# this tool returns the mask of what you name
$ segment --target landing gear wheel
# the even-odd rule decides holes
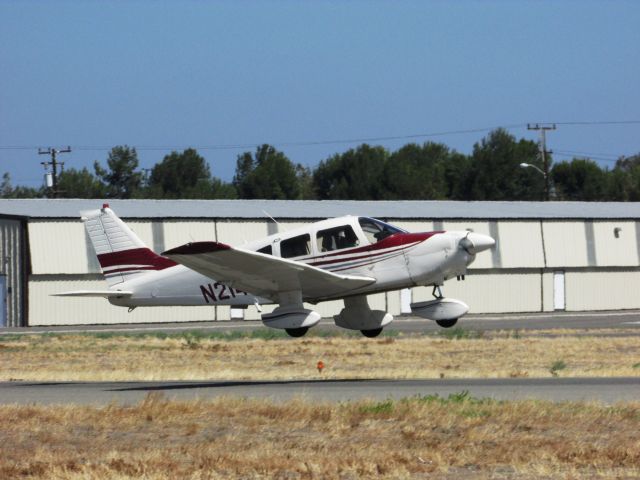
[[[296,338],[304,336],[307,332],[309,328],[310,327],[301,327],[297,328],[291,328],[285,329],[286,333],[290,336]]]
[[[440,320],[436,320],[436,323],[441,327],[446,328],[450,328],[454,326],[457,323],[458,319],[456,318],[457,319]]]
[[[383,330],[382,326],[381,328],[372,329],[366,330],[361,330],[361,333],[366,337],[370,338],[374,338],[380,335]]]

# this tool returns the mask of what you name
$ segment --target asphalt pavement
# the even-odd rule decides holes
[[[564,329],[579,330],[602,329],[617,329],[636,330],[640,336],[640,311],[636,310],[621,311],[589,312],[558,312],[518,314],[468,315],[459,320],[456,326],[466,329],[479,331],[494,330],[517,330]],[[68,333],[115,332],[164,332],[168,333],[194,330],[227,332],[252,330],[259,328],[267,328],[259,321],[204,321],[198,322],[98,325],[73,325],[0,328],[0,334]],[[401,315],[395,317],[394,322],[388,326],[386,330],[408,333],[435,332],[442,329],[435,322],[418,317]],[[313,329],[330,330],[342,330],[334,324],[332,319],[324,319]]]
[[[610,404],[623,401],[640,401],[640,377],[618,378],[473,379],[380,380],[376,379],[350,380],[263,381],[185,381],[139,382],[0,382],[0,404],[83,404],[104,405],[113,402],[124,404],[136,403],[152,392],[161,392],[169,399],[187,400],[198,399],[211,399],[225,395],[284,401],[298,396],[315,401],[345,401],[363,399],[385,400],[416,396],[437,395],[443,397],[467,391],[472,397],[505,400],[532,399],[556,401],[594,401]]]

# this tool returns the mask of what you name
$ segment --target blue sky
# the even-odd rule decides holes
[[[640,120],[640,2],[634,1],[226,1],[0,1],[0,173],[9,171],[15,184],[40,186],[43,172],[36,148],[71,145],[73,152],[60,157],[70,167],[91,166],[95,159],[104,163],[109,148],[122,143],[138,147],[142,167],[150,167],[173,149],[195,146],[208,161],[214,174],[226,180],[232,179],[237,154],[254,148],[219,148],[226,145],[276,144],[294,161],[313,166],[328,156],[359,144],[352,142],[297,146],[293,143],[425,134],[541,122],[590,122]],[[587,152],[609,167],[617,156],[640,152],[640,123],[621,125],[561,125],[548,135],[548,147],[556,151],[556,162],[575,152]],[[486,131],[412,139],[440,141],[467,154]],[[410,139],[371,141],[394,150]],[[510,129],[517,137],[538,138],[520,125]]]

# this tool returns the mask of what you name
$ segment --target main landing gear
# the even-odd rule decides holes
[[[361,330],[361,333],[366,337],[370,338],[374,338],[378,336],[382,333],[383,329],[382,327],[378,328],[365,330]]]
[[[286,333],[290,336],[296,338],[302,337],[303,336],[308,332],[309,328],[310,327],[300,327],[298,328],[289,328],[285,329]]]
[[[393,321],[393,317],[385,311],[379,310],[372,310],[369,305],[365,295],[344,298],[344,306],[339,315],[334,316],[335,324],[340,327],[352,330],[359,330],[365,337],[374,338],[380,335],[384,327]]]

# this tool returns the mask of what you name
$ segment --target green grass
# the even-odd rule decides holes
[[[453,328],[443,329],[437,331],[436,334],[437,336],[452,340],[474,339],[478,339],[484,337],[484,332],[475,330],[471,330],[465,329],[461,327],[457,327]]]
[[[110,340],[118,338],[141,339],[153,338],[162,340],[167,339],[183,339],[188,347],[194,347],[199,341],[212,340],[231,341],[249,339],[256,339],[269,340],[291,338],[284,330],[268,328],[261,328],[242,330],[221,331],[203,330],[196,329],[173,332],[159,331],[133,332],[122,331],[114,332],[59,333],[52,332],[40,333],[36,332],[12,335],[0,335],[0,342],[13,342],[22,340],[26,338],[37,338],[40,343],[72,335],[78,335],[99,340]],[[359,331],[329,329],[323,328],[311,328],[305,336],[307,338],[363,337]],[[393,338],[403,335],[397,330],[384,330],[379,338]]]
[[[363,405],[359,409],[360,413],[367,414],[371,414],[375,415],[392,413],[394,409],[394,402],[391,398],[387,400]]]

